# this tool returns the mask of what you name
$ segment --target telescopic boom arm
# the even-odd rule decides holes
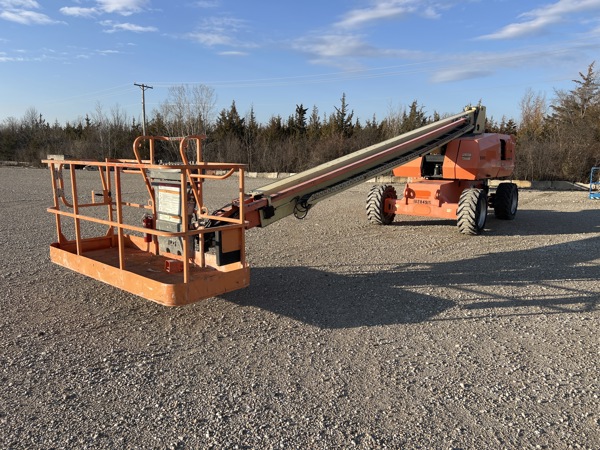
[[[443,119],[375,145],[370,146],[313,168],[272,183],[248,193],[245,202],[246,217],[248,228],[263,227],[292,214],[299,218],[303,218],[311,207],[322,200],[374,177],[385,173],[396,167],[430,152],[467,133],[483,133],[485,126],[485,106],[466,107],[463,112]],[[234,202],[214,213],[226,217],[236,217],[239,206]]]

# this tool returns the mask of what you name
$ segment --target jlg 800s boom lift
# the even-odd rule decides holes
[[[244,165],[202,162],[201,135],[178,138],[144,136],[135,140],[133,147],[135,160],[108,159],[102,162],[44,160],[51,170],[54,204],[48,211],[55,215],[58,240],[50,246],[50,255],[53,262],[164,305],[182,305],[244,287],[249,284],[249,269],[245,255],[245,229],[263,227],[292,214],[302,219],[318,201],[392,170],[396,175],[410,177],[401,199],[392,186],[375,186],[367,197],[367,217],[372,223],[389,224],[398,213],[457,219],[459,230],[467,234],[478,234],[484,229],[489,204],[499,219],[514,219],[518,203],[518,192],[514,183],[501,183],[494,194],[489,192],[488,179],[510,177],[514,166],[514,141],[509,135],[484,134],[485,107],[467,107],[463,112],[246,193],[244,187]],[[203,184],[208,179],[218,181],[234,176],[238,178],[236,196],[230,204],[211,213],[204,198]],[[76,165],[96,166],[100,177],[100,189],[92,192],[91,201],[84,201],[77,190]],[[154,149],[156,141],[174,141],[179,143],[181,164],[172,165],[155,164]],[[147,195],[146,204],[129,199],[122,185],[130,177],[142,177]],[[149,159],[142,159],[140,154],[144,141],[149,144]],[[190,165],[187,156],[190,147],[195,147],[195,163]],[[63,224],[63,219],[73,219],[68,233]],[[69,167],[69,177],[62,176],[65,167]],[[141,222],[135,211],[143,210]],[[98,235],[98,227],[105,229]]]

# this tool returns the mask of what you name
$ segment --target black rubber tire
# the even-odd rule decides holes
[[[464,190],[460,197],[457,210],[457,225],[461,234],[478,235],[483,231],[487,218],[488,206],[486,192],[482,189],[470,188]]]
[[[370,223],[381,225],[387,225],[393,222],[395,214],[391,213],[386,214],[384,211],[385,200],[389,198],[397,199],[397,194],[395,188],[390,185],[383,185],[379,186],[373,186],[369,192],[367,197],[366,208],[367,218]]]
[[[518,188],[516,184],[512,183],[500,183],[498,186],[494,200],[494,211],[496,218],[504,220],[514,220],[518,207]]]

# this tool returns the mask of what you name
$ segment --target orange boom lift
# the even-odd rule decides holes
[[[393,170],[395,176],[408,177],[409,181],[404,188],[402,198],[398,199],[394,186],[375,186],[369,193],[367,204],[367,217],[374,224],[390,224],[396,214],[436,217],[450,219],[456,219],[460,233],[477,235],[484,229],[488,211],[488,205],[492,207],[497,218],[511,220],[515,217],[518,205],[518,189],[514,183],[500,183],[495,193],[490,194],[488,180],[511,177],[514,167],[514,140],[510,135],[480,133],[463,136],[437,148],[433,152],[415,159]]]
[[[518,203],[518,192],[514,183],[501,183],[493,194],[488,187],[488,179],[510,177],[514,166],[514,141],[510,136],[484,133],[485,107],[466,107],[463,112],[246,193],[244,187],[245,165],[210,163],[202,161],[202,136],[177,137],[145,136],[137,138],[133,145],[134,160],[108,159],[102,162],[67,160],[43,160],[50,167],[54,204],[47,210],[55,216],[57,241],[50,246],[50,258],[55,263],[158,303],[171,306],[186,304],[245,287],[250,279],[245,253],[245,230],[254,227],[264,227],[290,214],[302,219],[317,202],[393,169],[396,175],[411,177],[400,200],[391,185],[373,187],[367,198],[367,217],[373,223],[390,224],[398,213],[457,219],[459,230],[467,234],[478,234],[484,229],[489,204],[493,206],[496,216],[501,219],[514,219]],[[239,179],[231,203],[211,213],[202,187],[206,180],[221,181],[231,177]],[[79,192],[75,167],[80,165],[98,169],[101,189],[92,192],[89,201]],[[154,155],[156,141],[170,141],[178,144],[181,162],[176,165],[157,164]],[[131,196],[132,192],[123,185],[134,178],[142,179],[145,189],[145,202]],[[149,159],[143,159],[140,154],[144,144],[148,145]],[[192,165],[186,156],[194,150],[195,161]]]

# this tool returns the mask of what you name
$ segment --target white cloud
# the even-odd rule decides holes
[[[417,14],[429,19],[436,19],[440,17],[439,9],[447,7],[443,2],[433,0],[371,0],[370,7],[354,9],[343,15],[342,19],[334,24],[336,27],[348,29],[364,26],[377,21],[395,19],[401,18],[411,14]]]
[[[299,40],[294,45],[295,49],[311,54],[320,58],[328,58],[354,56],[363,56],[372,55],[379,52],[379,50],[368,45],[359,36],[336,34],[317,35],[311,38]]]
[[[431,81],[435,83],[440,83],[458,81],[481,78],[487,77],[493,75],[494,71],[493,70],[479,69],[472,69],[461,67],[453,67],[455,68],[444,69],[437,72],[431,77]]]
[[[25,25],[43,25],[61,23],[46,15],[33,10],[41,8],[38,2],[33,0],[0,0],[0,18],[9,21]]]
[[[21,62],[26,60],[26,58],[21,56],[11,56],[5,52],[0,52],[0,63],[9,62]],[[2,42],[1,39],[0,42]]]
[[[221,1],[217,0],[200,0],[202,1],[198,1],[194,2],[194,5],[201,8],[214,8],[219,6]]]
[[[578,42],[566,42],[562,44],[554,44],[550,46],[540,46],[514,49],[510,52],[498,53],[475,53],[451,55],[447,55],[443,58],[438,58],[441,66],[432,73],[431,81],[435,83],[458,81],[486,77],[507,70],[519,70],[523,71],[534,68],[548,70],[548,68],[561,67],[567,64],[580,64],[580,61],[587,60],[589,52],[594,52],[597,48],[597,44],[594,40],[584,41]]]
[[[128,16],[143,11],[149,0],[96,0],[96,6],[92,7],[81,7],[77,6],[60,8],[60,12],[65,15],[77,17],[91,18],[103,14],[118,14],[124,16]]]
[[[185,37],[202,45],[208,47],[223,46],[247,48],[255,48],[257,45],[248,38],[243,40],[238,37],[240,34],[249,32],[246,22],[242,20],[230,17],[214,17],[205,19],[201,22],[196,31],[186,34]]]
[[[0,63],[9,62],[20,62],[25,61],[25,58],[19,57],[13,57],[0,55]]]
[[[441,66],[434,70],[430,78],[433,83],[442,83],[466,80],[490,76],[499,70],[506,68],[512,68],[526,63],[522,60],[523,52],[514,54],[498,53],[493,54],[487,53],[472,52],[472,53],[456,55],[448,55],[444,58],[440,58]],[[529,62],[539,56],[533,51],[527,54],[532,58]],[[537,51],[543,52],[542,48]]]
[[[397,18],[416,11],[415,2],[402,0],[398,1],[383,1],[379,0],[374,2],[372,7],[352,10],[345,14],[341,21],[334,24],[339,27],[346,28],[358,27],[377,20]]]
[[[103,21],[99,23],[106,28],[103,32],[110,33],[114,33],[120,31],[127,31],[139,33],[152,32],[158,31],[157,27],[149,26],[142,26],[130,23],[116,23],[112,21]]]
[[[296,40],[291,46],[296,50],[305,53],[309,55],[313,63],[335,66],[343,66],[344,64],[357,58],[402,58],[415,59],[421,56],[420,52],[401,49],[384,49],[373,46],[365,42],[362,36],[346,34],[341,33],[339,34],[316,34],[311,37]]]
[[[32,0],[0,0],[0,7],[8,9],[39,9],[40,7],[39,2]]]
[[[425,17],[429,19],[437,19],[441,18],[441,14],[432,6],[426,7],[422,14]]]
[[[403,49],[383,48],[369,43],[369,37],[365,34],[354,33],[353,30],[371,25],[381,21],[404,18],[409,15],[417,15],[426,19],[438,19],[440,15],[439,11],[448,8],[454,0],[368,0],[368,7],[352,9],[342,15],[340,20],[334,23],[326,30],[317,30],[305,37],[295,40],[292,45],[295,50],[308,54],[312,63],[348,68],[359,67],[358,60],[362,58],[373,58],[418,59],[422,56],[422,52]]]
[[[46,47],[38,48],[34,51],[29,51],[16,49],[12,49],[10,53],[4,52],[0,52],[0,63],[7,62],[31,62],[56,61],[68,64],[76,60],[87,60],[104,56],[123,54],[124,52],[118,49],[92,49],[73,46],[69,46],[67,50],[60,50]]]
[[[99,13],[99,10],[96,8],[74,7],[62,7],[59,11],[65,15],[77,17],[81,17],[88,18],[93,17]]]
[[[224,56],[247,56],[248,54],[247,52],[237,51],[222,51],[224,52],[220,52],[217,54]]]
[[[0,54],[0,62],[29,62],[33,61],[37,62],[44,61],[61,61],[65,59],[66,53],[57,51],[53,49],[42,47],[33,52],[20,49],[14,49],[10,51],[14,54],[12,55],[5,52]],[[17,57],[13,55],[17,53]]]
[[[233,46],[235,41],[232,37],[225,34],[221,34],[210,32],[193,32],[185,35],[190,39],[205,46],[210,47],[221,45],[226,46]]]
[[[126,16],[142,11],[148,2],[148,0],[97,0],[98,8],[107,13],[116,13],[121,15]]]
[[[558,0],[557,2],[535,9],[525,13],[519,17],[525,20],[519,22],[510,24],[493,33],[479,37],[481,39],[498,40],[507,39],[511,39],[540,34],[548,30],[551,26],[566,20],[569,15],[580,13],[590,13],[596,11],[600,11],[600,0]]]
[[[26,25],[39,24],[37,25],[55,24],[59,22],[52,19],[48,16],[34,11],[24,10],[5,10],[0,13],[0,18],[5,20],[14,22]]]

